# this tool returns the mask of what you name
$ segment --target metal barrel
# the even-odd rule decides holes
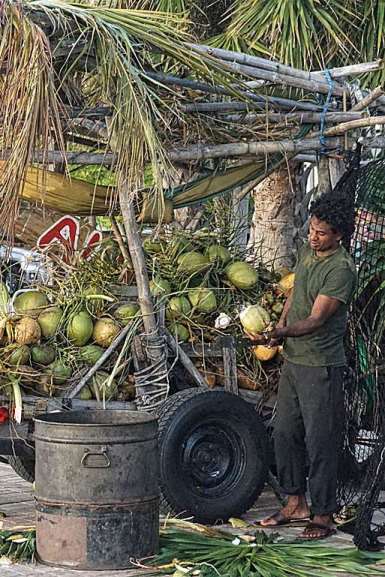
[[[153,555],[157,552],[159,535],[159,499],[158,478],[157,419],[150,414],[125,410],[89,410],[49,414],[35,419],[36,472],[35,477],[37,553],[43,563],[77,569],[99,570],[132,568],[132,561]]]

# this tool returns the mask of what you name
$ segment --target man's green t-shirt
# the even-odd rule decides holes
[[[292,363],[309,366],[343,366],[345,362],[345,356],[343,340],[346,330],[348,307],[354,292],[356,280],[356,271],[353,261],[345,249],[341,246],[331,255],[324,257],[318,257],[308,243],[301,249],[295,273],[296,273],[292,304],[287,317],[287,325],[303,320],[310,315],[314,302],[319,294],[338,299],[341,303],[335,314],[330,317],[322,327],[312,334],[299,337],[288,337],[285,342],[283,356]]]

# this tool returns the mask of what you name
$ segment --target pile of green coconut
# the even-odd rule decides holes
[[[154,297],[164,304],[167,328],[182,342],[198,340],[211,341],[222,332],[242,335],[242,311],[250,306],[258,306],[259,314],[253,316],[256,320],[253,326],[254,332],[259,332],[278,320],[283,309],[285,296],[278,283],[283,274],[269,271],[261,265],[238,253],[234,247],[219,244],[211,235],[205,235],[201,233],[197,235],[186,236],[176,235],[156,239],[152,238],[146,239],[143,244],[147,257],[147,264],[151,274],[150,288]],[[220,322],[227,318],[227,322]]]
[[[46,395],[59,395],[69,382],[79,374],[79,370],[95,364],[118,335],[123,327],[137,318],[139,308],[136,303],[117,303],[105,313],[100,305],[101,299],[91,300],[89,306],[83,308],[79,306],[71,310],[55,305],[43,290],[28,290],[18,294],[14,299],[12,314],[4,315],[1,323],[0,360],[3,375],[7,369],[20,376],[20,383],[24,388]],[[82,399],[115,399],[118,394],[117,381],[109,377],[109,372],[101,370],[95,373],[90,382],[79,394]],[[0,288],[3,303],[8,297],[3,283]]]

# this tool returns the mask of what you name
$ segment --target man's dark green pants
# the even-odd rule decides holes
[[[340,449],[343,419],[343,367],[316,367],[304,366],[285,361],[281,375],[278,397],[277,415],[274,422],[274,441],[278,478],[282,490],[288,495],[305,495],[307,486],[306,477],[308,475],[308,483],[311,499],[311,510],[313,515],[326,515],[335,512],[338,508],[336,499],[338,458]]]

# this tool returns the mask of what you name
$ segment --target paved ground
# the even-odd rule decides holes
[[[0,511],[7,515],[3,520],[3,528],[12,528],[16,526],[34,525],[34,505],[31,485],[19,478],[8,465],[0,463]],[[131,577],[141,575],[138,571],[112,571],[100,572],[76,571],[65,569],[46,567],[40,564],[32,565],[15,564],[10,566],[0,565],[0,577],[94,577]],[[277,500],[271,491],[266,491],[258,501],[257,507],[245,515],[245,520],[254,521],[277,509]],[[351,544],[351,537],[341,532],[328,541],[338,546],[346,546]],[[279,532],[288,535],[294,535],[302,530],[298,528],[285,529]]]

